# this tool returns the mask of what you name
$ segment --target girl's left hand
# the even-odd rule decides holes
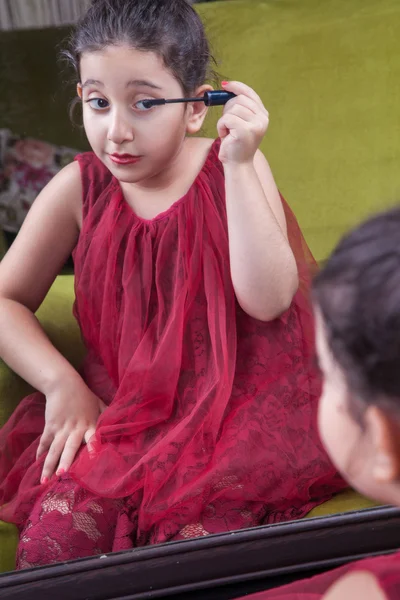
[[[225,106],[223,115],[217,124],[218,134],[222,141],[219,154],[219,158],[224,165],[229,164],[252,163],[255,154],[267,130],[269,122],[269,115],[260,98],[252,88],[240,82],[223,82],[223,89],[236,94],[236,98],[232,98]]]

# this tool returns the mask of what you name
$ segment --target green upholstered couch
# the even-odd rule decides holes
[[[274,0],[232,0],[197,5],[206,22],[215,51],[220,61],[221,77],[244,80],[259,92],[270,112],[271,126],[262,148],[270,162],[279,186],[297,215],[308,242],[317,259],[323,260],[344,231],[369,213],[394,203],[400,194],[400,107],[400,61],[398,49],[398,32],[400,28],[400,3],[396,0]],[[61,69],[55,58],[55,47],[59,46],[68,30],[49,29],[45,31],[33,31],[0,33],[0,128],[7,127],[16,132],[79,149],[87,149],[82,131],[70,124],[67,103],[74,86],[68,85],[69,73]],[[38,313],[50,336],[74,364],[79,364],[83,351],[78,330],[72,319],[73,276],[61,275]],[[18,401],[30,389],[3,365],[0,369],[0,422],[4,422]],[[349,491],[313,511],[314,516],[367,507],[372,503]],[[13,568],[16,532],[8,525],[0,524],[0,571]],[[213,110],[206,127],[206,134],[214,136],[218,110]]]

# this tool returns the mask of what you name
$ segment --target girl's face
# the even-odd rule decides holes
[[[374,407],[366,408],[359,422],[352,416],[349,408],[351,403],[363,402],[350,391],[342,370],[334,359],[328,345],[325,327],[321,314],[316,310],[316,341],[318,358],[323,377],[323,389],[319,404],[318,421],[320,437],[332,461],[348,483],[363,494],[380,502],[400,504],[400,493],[397,472],[400,455],[398,449],[392,443],[394,438],[398,436],[398,426],[384,413]]]
[[[88,140],[94,152],[119,181],[127,183],[143,182],[155,178],[172,164],[182,148],[186,133],[196,133],[201,127],[205,114],[205,110],[195,105],[175,104],[144,109],[139,102],[147,98],[167,98],[182,97],[183,93],[179,83],[173,75],[164,65],[161,58],[156,53],[140,51],[129,46],[108,46],[102,51],[90,52],[82,55],[80,64],[81,82],[78,86],[78,92],[82,99],[84,126]]]

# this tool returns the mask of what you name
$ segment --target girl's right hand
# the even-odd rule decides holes
[[[80,381],[61,386],[50,393],[46,395],[45,427],[41,437],[36,457],[37,459],[46,452],[48,452],[42,469],[41,483],[46,483],[56,470],[59,476],[68,470],[73,462],[78,451],[83,443],[88,443],[91,437],[95,432],[97,421],[101,413],[105,410],[106,405],[91,391],[81,379]]]

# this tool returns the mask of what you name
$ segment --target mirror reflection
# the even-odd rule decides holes
[[[329,5],[316,9],[313,3],[291,8],[264,0],[256,3],[223,1],[192,6],[184,0],[118,0],[112,10],[107,1],[86,2],[79,25],[14,29],[0,32],[0,220],[4,258],[0,262],[1,396],[0,468],[1,570],[21,569],[104,553],[372,506],[376,504],[352,490],[337,472],[320,441],[316,420],[322,378],[314,359],[314,318],[310,295],[311,280],[345,230],[377,207],[377,198],[392,198],[399,183],[392,168],[399,149],[386,138],[399,118],[386,93],[395,72],[383,67],[393,42],[390,36],[376,36],[374,47],[365,43],[368,27],[387,27],[387,16],[377,8],[362,16],[358,32]],[[144,108],[142,100],[202,95],[213,88],[236,94],[223,108],[207,107],[201,102]],[[380,121],[371,123],[371,110],[379,107]],[[357,9],[340,6],[350,16]]]

